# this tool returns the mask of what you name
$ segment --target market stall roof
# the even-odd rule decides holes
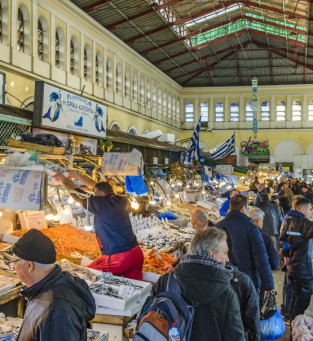
[[[251,77],[257,77],[261,85],[313,83],[313,63],[309,61],[313,55],[313,0],[307,0],[171,0],[70,0],[76,5],[115,35],[182,86],[212,86],[251,85]]]
[[[33,116],[31,111],[23,109],[8,105],[2,105],[4,104],[0,105],[0,121],[12,122],[13,123],[22,124],[31,126],[32,124],[32,116]]]
[[[119,131],[114,131],[110,129],[107,129],[107,138],[108,138],[113,141],[141,146],[158,149],[169,150],[185,151],[186,149],[184,147],[164,142],[159,141],[157,140],[135,135],[132,135],[128,133]]]

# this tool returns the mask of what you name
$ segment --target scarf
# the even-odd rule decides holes
[[[233,275],[233,267],[230,265],[225,265],[225,266],[220,262],[217,261],[212,257],[208,254],[198,254],[196,255],[186,254],[184,255],[183,255],[180,261],[180,263],[186,263],[201,264],[205,266],[209,266],[220,269],[226,272],[229,278],[232,279]]]

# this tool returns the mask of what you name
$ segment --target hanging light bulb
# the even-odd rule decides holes
[[[64,210],[63,208],[63,212],[65,215],[69,215],[70,213],[70,209],[69,208],[65,208]]]
[[[169,200],[168,199],[166,203],[168,207],[169,206],[171,205],[171,201]]]
[[[154,185],[154,181],[150,181],[150,185]]]
[[[191,185],[187,184],[186,187],[188,189],[191,187],[189,186]]]
[[[94,227],[90,225],[86,225],[85,228],[86,231],[91,231],[93,228]]]
[[[3,215],[3,212],[0,212],[0,219]]]
[[[206,194],[206,192],[204,188],[202,191],[202,194]]]
[[[156,201],[154,200],[150,201],[149,202],[150,205],[155,205],[156,203]]]
[[[70,196],[68,200],[68,204],[73,204],[74,203],[74,199]]]
[[[45,216],[45,219],[49,221],[52,220],[53,220],[54,216],[53,214],[49,214]]]
[[[139,203],[135,200],[134,199],[131,203],[131,207],[135,210],[138,210],[139,208]]]
[[[179,194],[176,193],[175,196],[175,198],[179,198]]]

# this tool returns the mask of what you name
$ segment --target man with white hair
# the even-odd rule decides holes
[[[253,208],[252,208],[248,211],[247,216],[251,218],[252,223],[253,223],[257,226],[258,226],[261,232],[266,250],[269,258],[269,262],[272,270],[278,270],[280,264],[280,260],[279,255],[274,246],[271,236],[263,232],[262,231],[264,220],[265,213],[259,208],[255,207]]]
[[[8,262],[8,266],[15,270],[19,278],[26,287],[21,290],[21,295],[25,297],[28,301],[22,325],[16,341],[87,341],[87,323],[95,316],[95,302],[86,282],[78,277],[74,277],[68,272],[64,272],[59,265],[55,264],[56,260],[56,251],[53,242],[39,230],[31,229],[17,241],[13,248],[13,258],[11,262]]]
[[[232,270],[225,266],[228,261],[228,247],[226,239],[226,234],[224,230],[211,227],[206,227],[197,230],[188,250],[187,254],[183,256],[174,271],[178,285],[184,298],[187,302],[195,307],[195,311],[191,333],[190,341],[245,341],[244,330],[241,318],[240,307],[236,295],[231,286]],[[153,287],[153,296],[167,290],[168,274],[164,274]]]

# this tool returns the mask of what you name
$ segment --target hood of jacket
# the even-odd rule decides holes
[[[188,263],[181,263],[176,266],[175,271],[176,277],[183,295],[188,302],[193,302],[201,304],[208,304],[216,299],[230,289],[230,279],[225,270],[200,264]]]
[[[92,319],[94,317],[95,309],[95,301],[86,282],[80,278],[72,276],[69,272],[63,271],[59,265],[56,265],[54,269],[45,277],[42,280],[30,287],[27,287],[21,291],[21,295],[30,301],[34,300],[41,294],[49,290],[53,290],[53,299],[56,304],[62,300],[65,304],[69,304],[73,306],[82,313],[84,317],[87,321]]]

